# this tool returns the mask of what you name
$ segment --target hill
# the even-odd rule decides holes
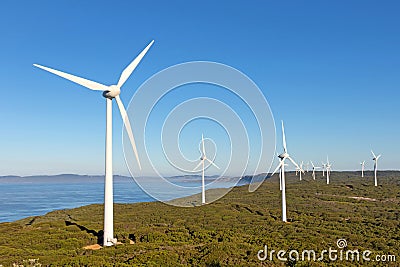
[[[293,173],[289,173],[287,179],[287,191],[288,223],[281,222],[281,202],[278,180],[276,176],[265,181],[256,192],[250,193],[247,186],[236,187],[223,198],[211,204],[190,208],[180,208],[157,202],[129,204],[115,204],[115,235],[121,243],[114,247],[103,248],[96,250],[83,247],[101,243],[103,215],[103,205],[91,205],[69,210],[54,211],[42,216],[28,218],[14,222],[0,224],[0,265],[7,266],[14,264],[33,266],[37,263],[52,266],[262,266],[341,266],[380,265],[375,261],[377,255],[395,255],[400,262],[400,243],[399,222],[400,176],[398,172],[380,172],[379,187],[374,187],[371,172],[364,179],[354,172],[333,172],[331,176],[331,184],[327,186],[319,173],[316,181],[312,180],[310,172],[301,182]],[[275,253],[280,250],[295,250],[301,253],[305,250],[313,250],[319,253],[330,248],[338,250],[337,239],[345,239],[348,246],[342,249],[344,254],[347,250],[371,251],[369,262],[365,261],[330,260],[326,254],[322,261],[279,261]],[[257,256],[258,251],[264,249],[266,244],[269,250],[276,250],[272,259],[260,261]],[[190,203],[194,206],[198,205],[200,197],[196,195],[173,201]],[[390,262],[384,262],[381,266],[397,266],[392,257]]]

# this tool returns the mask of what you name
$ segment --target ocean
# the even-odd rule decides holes
[[[62,209],[69,209],[91,204],[99,203],[100,204],[104,203],[104,177],[98,176],[62,175],[54,176],[9,177],[0,177],[0,222],[8,222],[18,220],[26,217],[33,216],[43,215],[51,211]],[[114,203],[131,203],[157,201],[139,187],[132,177],[114,176]],[[197,194],[201,192],[201,180],[197,177],[175,177],[173,180],[175,184],[185,187],[180,190],[164,190],[158,179],[146,178],[147,184],[149,184],[153,191],[159,192],[156,198],[166,200]],[[228,180],[214,184],[209,181],[206,189],[223,187],[227,188],[235,185],[234,181]]]

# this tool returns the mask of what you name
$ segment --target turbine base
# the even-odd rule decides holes
[[[104,242],[103,246],[112,246],[117,245],[117,238],[111,238],[113,239],[108,239],[107,242]]]

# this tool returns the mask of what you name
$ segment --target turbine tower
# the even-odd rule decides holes
[[[280,190],[282,190],[282,172],[280,168],[279,172],[279,176]],[[286,163],[283,165],[288,166],[288,164]],[[279,159],[280,161],[282,160],[280,159]]]
[[[152,45],[154,41],[151,41],[143,51],[125,68],[121,74],[117,84],[108,86],[60,71],[36,64],[32,64],[36,67],[40,68],[92,90],[103,91],[102,96],[106,98],[106,128],[105,161],[104,213],[104,225],[103,246],[110,246],[115,245],[117,241],[114,237],[113,228],[113,181],[112,158],[112,100],[115,99],[122,117],[129,139],[139,167],[141,168],[138,154],[130,123],[124,106],[120,98],[120,90]]]
[[[286,202],[285,181],[285,159],[289,159],[298,169],[299,167],[295,161],[290,157],[287,151],[285,135],[284,128],[284,124],[282,120],[282,135],[284,152],[278,156],[280,160],[280,162],[276,169],[274,171],[271,176],[275,174],[278,170],[279,168],[281,175],[281,180],[282,202],[282,220],[287,223],[286,208]]]
[[[365,161],[362,162],[360,162],[361,166],[361,177],[364,177]]]
[[[314,181],[315,179],[315,170],[319,168],[321,168],[316,166],[315,166],[312,161],[310,161],[312,166],[312,176]]]
[[[376,156],[372,150],[371,149],[372,156],[373,154],[374,166],[374,181],[376,187],[377,185],[377,171],[378,159],[382,156],[380,155]]]
[[[202,136],[202,155],[199,163],[194,169],[194,170],[198,169],[202,164],[202,203],[203,205],[206,204],[205,191],[205,161],[207,161],[218,169],[220,169],[213,161],[209,160],[206,156],[203,133]]]

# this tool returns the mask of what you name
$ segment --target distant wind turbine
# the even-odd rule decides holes
[[[325,176],[326,163],[325,165],[325,163],[321,161],[322,166],[323,176]]]
[[[111,246],[116,244],[117,240],[114,236],[113,229],[113,181],[112,158],[112,100],[115,99],[121,114],[134,153],[140,169],[141,168],[138,154],[130,123],[125,109],[120,97],[120,90],[152,45],[154,41],[151,41],[143,51],[125,68],[121,74],[117,84],[108,86],[60,71],[46,67],[37,64],[33,64],[34,66],[42,69],[64,78],[92,90],[101,91],[106,99],[106,138],[105,161],[105,179],[104,202],[104,223],[103,246]]]
[[[330,180],[329,181],[329,177],[331,170],[332,165],[329,161],[328,156],[327,157],[326,169],[327,179],[327,184],[329,184]]]
[[[207,161],[218,169],[220,169],[213,161],[209,160],[206,156],[203,133],[202,136],[202,156],[201,156],[199,164],[193,169],[196,170],[202,165],[202,203],[203,205],[206,204],[205,191],[205,161]]]
[[[285,160],[288,159],[297,167],[299,167],[297,163],[290,157],[287,151],[285,134],[284,129],[284,124],[282,120],[282,136],[284,152],[278,156],[280,160],[280,162],[276,169],[274,171],[271,176],[275,174],[278,170],[279,169],[281,174],[282,202],[282,221],[287,222],[286,206],[286,202],[285,181]]]
[[[315,170],[319,168],[321,168],[316,166],[315,166],[312,161],[310,161],[312,166],[312,176],[314,181],[315,179]]]
[[[361,177],[364,177],[365,161],[365,160],[362,162],[360,162],[361,166]]]
[[[379,185],[377,183],[377,173],[378,159],[382,156],[380,155],[376,156],[372,150],[371,149],[372,156],[373,154],[374,166],[374,180],[375,186]]]
[[[303,168],[303,161],[301,162],[299,167],[296,167],[296,174],[298,171],[299,175],[299,179],[301,182],[302,178],[302,173],[304,174],[305,172]]]

